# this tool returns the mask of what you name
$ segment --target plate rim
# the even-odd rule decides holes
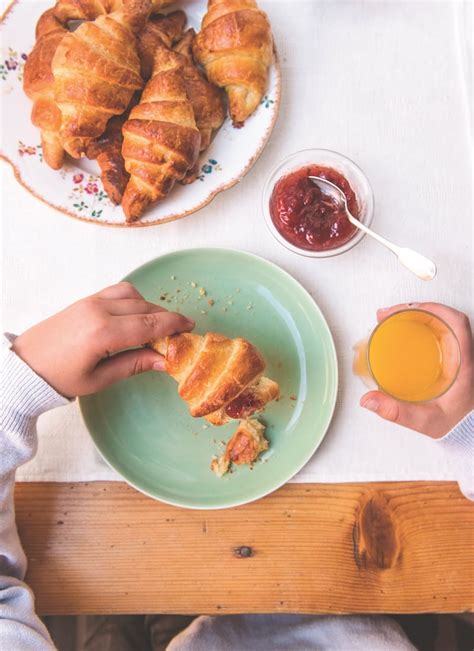
[[[171,214],[162,219],[144,222],[139,220],[135,222],[128,223],[125,221],[116,223],[96,220],[88,217],[81,217],[64,207],[59,206],[42,196],[23,179],[20,167],[4,152],[0,149],[0,159],[11,166],[16,181],[34,197],[46,205],[63,214],[80,222],[91,223],[103,227],[129,229],[134,228],[143,228],[161,225],[182,219],[201,210],[212,202],[217,195],[233,187],[243,179],[251,170],[263,152],[273,131],[280,112],[282,88],[282,73],[280,60],[276,46],[275,39],[273,37],[273,56],[272,63],[274,67],[276,76],[274,108],[271,122],[261,138],[257,149],[239,173],[227,182],[220,185],[209,193],[206,198],[197,205],[183,212]],[[16,5],[24,0],[12,0],[0,16],[0,29],[6,24],[6,20]]]
[[[223,505],[190,505],[182,502],[160,497],[140,487],[120,473],[104,455],[88,427],[83,408],[83,397],[79,397],[78,400],[81,416],[95,448],[110,468],[120,476],[122,480],[143,494],[155,500],[171,506],[187,509],[202,511],[219,510],[234,508],[255,502],[277,491],[299,473],[315,454],[325,438],[333,419],[339,390],[339,367],[336,348],[330,327],[321,309],[314,298],[302,284],[287,271],[275,263],[257,254],[231,247],[192,247],[171,251],[155,257],[140,265],[128,273],[120,280],[127,281],[132,274],[141,270],[149,264],[180,253],[211,252],[230,252],[255,259],[260,263],[281,274],[292,284],[305,294],[321,319],[329,337],[330,351],[334,374],[334,388],[328,416],[323,428],[322,435],[312,448],[310,453],[306,455],[304,461],[270,488],[262,491],[248,499],[237,500]]]

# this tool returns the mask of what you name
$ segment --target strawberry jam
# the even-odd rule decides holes
[[[288,242],[301,249],[311,251],[325,251],[341,246],[350,240],[358,230],[347,219],[344,208],[337,203],[309,179],[309,175],[321,177],[330,181],[340,188],[346,197],[349,210],[355,218],[359,218],[360,214],[357,198],[348,181],[342,174],[334,169],[318,165],[308,165],[281,178],[275,185],[270,200],[270,212],[272,220],[277,230]]]
[[[226,406],[225,411],[229,417],[238,420],[246,418],[257,411],[262,409],[263,405],[261,401],[253,393],[249,392],[247,393],[243,392]]]

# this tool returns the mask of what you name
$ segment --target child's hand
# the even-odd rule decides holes
[[[435,303],[423,303],[419,304],[399,305],[377,311],[378,322],[400,309],[419,308],[424,309],[438,316],[450,326],[458,339],[461,355],[461,363],[458,376],[453,385],[447,392],[440,397],[428,403],[419,404],[399,401],[379,391],[372,391],[362,396],[360,403],[364,407],[376,413],[383,418],[427,435],[433,438],[440,438],[450,431],[462,418],[474,408],[474,366],[471,329],[468,317],[463,313],[444,305]]]
[[[164,370],[164,361],[161,355],[148,348],[120,352],[128,348],[142,346],[163,336],[192,330],[195,324],[192,320],[146,301],[129,282],[122,282],[81,300],[28,330],[14,340],[13,350],[39,375],[61,394],[68,397],[84,395],[96,392],[117,381],[150,370]]]

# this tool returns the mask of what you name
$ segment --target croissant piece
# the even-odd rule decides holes
[[[37,41],[25,64],[23,86],[25,94],[34,102],[31,117],[33,124],[41,130],[41,139],[44,161],[55,170],[61,168],[64,160],[64,151],[59,133],[61,125],[61,113],[54,99],[54,79],[52,69],[52,61],[58,47],[67,32],[55,16],[54,11],[50,9],[43,13],[38,22],[36,30]]]
[[[209,0],[207,13],[202,20],[202,30],[197,36],[193,48],[195,58],[204,68],[209,81],[226,90],[231,118],[235,124],[241,124],[250,116],[260,103],[266,89],[268,72],[272,59],[272,35],[269,21],[265,13],[259,9],[255,0]]]
[[[195,163],[199,154],[200,134],[196,126],[192,105],[187,98],[183,75],[183,58],[162,45],[158,45],[156,50],[152,77],[145,87],[139,104],[132,109],[129,119],[123,127],[124,141],[122,151],[125,161],[126,169],[131,176],[123,197],[122,204],[128,222],[133,222],[141,216],[148,206],[162,199],[170,192],[176,181],[180,181]]]
[[[134,92],[142,87],[142,82],[135,34],[142,29],[150,10],[150,0],[128,0],[118,9],[109,15],[101,15],[92,22],[84,22],[73,32],[68,32],[61,41],[53,58],[52,67],[55,83],[55,99],[61,111],[62,119],[60,133],[64,149],[75,158],[84,155],[89,142],[103,133],[110,118],[123,113],[129,104]]]
[[[56,4],[53,10],[57,18],[65,25],[70,21],[75,20],[79,20],[94,21],[98,16],[109,14],[119,9],[124,4],[124,0],[57,0]],[[173,0],[151,0],[152,4],[151,9],[152,12],[157,12],[168,5],[172,4]]]
[[[183,11],[179,10],[166,15],[155,15],[150,17],[138,38],[138,52],[141,63],[141,73],[144,80],[148,80],[151,77],[155,52],[158,44],[163,45],[169,48],[181,38],[186,22],[186,15]]]
[[[186,63],[184,70],[185,83],[187,95],[193,107],[197,126],[201,134],[201,151],[207,149],[210,143],[213,132],[221,127],[225,119],[226,111],[222,89],[207,81],[193,61],[192,48],[196,35],[193,29],[189,29],[173,49],[185,57]]]
[[[250,464],[256,461],[259,455],[269,447],[269,443],[264,436],[265,426],[256,419],[243,420],[227,444],[224,454],[218,458],[214,458],[211,463],[211,469],[220,477],[224,475],[229,470],[232,463],[237,465]]]
[[[165,369],[178,383],[178,392],[181,398],[188,403],[191,415],[195,417],[205,417],[214,424],[222,425],[234,417],[226,413],[226,409],[243,394],[247,396],[245,413],[249,416],[256,411],[250,404],[250,396],[262,379],[265,363],[260,353],[249,341],[239,338],[231,339],[219,334],[210,332],[203,336],[186,333],[163,338],[152,344],[154,349],[165,357]],[[265,377],[266,382],[270,383],[276,392],[271,391],[272,399],[276,398],[278,394],[278,385]],[[258,402],[258,410],[264,409],[265,404]]]

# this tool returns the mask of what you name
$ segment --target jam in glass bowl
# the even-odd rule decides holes
[[[350,249],[361,240],[364,234],[350,223],[346,216],[345,211],[307,177],[311,175],[324,178],[338,186],[345,194],[349,209],[354,216],[367,226],[371,224],[374,208],[373,194],[368,181],[362,170],[349,159],[333,151],[318,149],[308,149],[291,155],[278,165],[271,173],[265,185],[262,199],[264,216],[268,227],[277,240],[293,252],[310,257],[327,257],[337,255]]]

